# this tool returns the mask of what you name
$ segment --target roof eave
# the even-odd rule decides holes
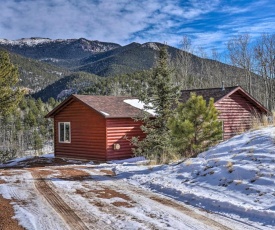
[[[103,114],[99,111],[90,106],[81,100],[74,94],[73,94],[66,99],[60,104],[56,107],[44,117],[47,118],[54,118],[54,115],[55,117],[57,113],[61,111],[64,107],[68,106],[70,103],[74,101],[74,100],[79,102],[86,106],[90,109],[94,110],[96,112],[100,115],[106,118],[109,117]]]
[[[77,95],[72,95],[76,100],[86,106],[90,109],[94,111],[100,115],[105,118],[106,118],[110,115],[105,115],[100,111],[91,106],[83,101],[79,98],[78,99]]]
[[[259,102],[253,97],[242,88],[242,87],[239,86],[237,87],[233,90],[229,92],[229,93],[225,95],[221,98],[215,102],[213,103],[215,104],[219,102],[225,98],[226,97],[228,97],[237,91],[241,91],[241,93],[242,93],[249,98],[249,100],[253,102],[261,111],[267,114],[271,114],[272,113]]]
[[[72,102],[73,96],[74,95],[71,95],[57,106],[54,109],[44,116],[46,118],[53,118],[59,111]]]
[[[225,95],[220,98],[216,101],[213,103],[215,104],[227,97],[234,93],[240,88],[242,87],[238,86],[237,87]]]

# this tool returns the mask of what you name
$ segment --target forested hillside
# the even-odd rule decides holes
[[[19,107],[15,110],[8,114],[2,114],[0,117],[0,162],[3,162],[12,158],[16,156],[25,156],[26,152],[30,152],[32,156],[34,154],[39,155],[42,151],[43,147],[49,147],[51,150],[53,146],[53,127],[51,119],[45,119],[44,116],[58,104],[52,97],[47,103],[43,103],[40,99],[36,100],[32,98],[27,97],[20,102]]]
[[[30,58],[26,58],[17,54],[11,53],[10,54],[10,58],[12,63],[16,65],[18,67],[20,79],[19,80],[19,85],[23,87],[25,87],[29,89],[31,93],[36,92],[42,89],[58,80],[62,78],[70,73],[70,71],[65,69],[35,60]]]
[[[30,89],[36,98],[42,98],[45,102],[51,97],[62,99],[72,93],[87,93],[109,95],[115,95],[126,94],[135,95],[135,89],[146,85],[150,71],[155,65],[159,50],[163,44],[151,42],[142,44],[134,43],[123,46],[113,43],[107,43],[82,39],[55,40],[35,38],[12,41],[0,40],[0,47],[10,51],[12,62],[19,67],[20,75],[20,85]],[[274,39],[274,35],[263,35],[257,43],[251,43],[248,35],[242,35],[228,41],[228,51],[227,62],[231,65],[220,62],[219,54],[214,50],[211,56],[202,49],[194,51],[190,40],[184,38],[181,50],[167,45],[171,64],[174,71],[173,76],[174,84],[183,89],[221,87],[223,81],[225,86],[231,86],[240,85],[258,100],[271,110],[274,108],[275,97],[273,92],[275,88],[274,80],[275,70],[272,53],[275,52],[272,43]],[[11,53],[15,52],[21,55]]]

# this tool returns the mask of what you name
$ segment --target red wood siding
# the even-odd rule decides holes
[[[223,99],[217,103],[215,103],[216,108],[220,111],[220,113],[219,118],[223,121],[224,137],[225,140],[230,138],[239,133],[242,131],[249,129],[251,126],[252,117],[256,115],[257,114],[261,114],[261,112],[247,99],[240,93],[237,91],[230,96]]]
[[[125,139],[125,135],[128,139],[130,139],[134,136],[139,136],[142,138],[145,136],[142,132],[140,128],[141,124],[141,122],[136,122],[132,119],[130,118],[115,118],[111,119],[111,118],[106,120],[107,132],[107,143],[106,141],[107,149],[107,160],[122,159],[129,158],[133,156],[132,150],[133,146],[131,146],[130,141]],[[114,148],[114,144],[118,144],[120,145],[120,149],[119,150],[115,150]]]
[[[101,160],[103,161],[106,160],[106,122],[105,118],[96,112],[81,103],[82,102],[74,101],[64,108],[54,117],[55,131],[55,155],[58,157],[63,157],[80,159]],[[58,136],[58,122],[71,122],[71,143],[59,143]]]

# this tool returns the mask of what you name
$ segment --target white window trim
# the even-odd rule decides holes
[[[71,124],[70,122],[58,122],[58,137],[59,143],[71,143]],[[66,141],[65,138],[65,130],[66,130],[65,128],[66,124],[69,124],[69,139],[70,141]],[[63,123],[64,125],[64,131],[63,135],[64,137],[64,141],[61,141],[60,139],[61,133],[60,124]]]

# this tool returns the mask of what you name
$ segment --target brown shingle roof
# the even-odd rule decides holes
[[[142,112],[141,111],[141,110],[128,104],[124,102],[124,100],[129,99],[134,99],[133,97],[119,96],[100,96],[80,95],[73,95],[77,98],[83,102],[90,107],[96,110],[102,114],[106,117],[135,117]]]
[[[107,118],[124,117],[131,117],[129,118],[135,117],[141,114],[141,110],[124,102],[124,100],[129,99],[136,99],[132,97],[122,96],[104,96],[82,95],[72,95],[64,101],[58,106],[48,114],[47,113],[46,118],[55,116],[62,108],[70,103],[75,100],[79,101],[83,103],[87,106],[95,110],[99,113]]]
[[[190,94],[192,93],[196,93],[196,95],[201,95],[207,102],[211,99],[209,98],[214,98],[214,102],[216,102],[222,98],[227,95],[231,92],[238,88],[238,86],[233,86],[235,87],[225,87],[224,89],[220,88],[199,89],[187,90],[183,90],[181,91],[181,95],[179,101],[184,102],[185,102],[190,98]]]
[[[196,95],[201,95],[207,102],[208,103],[210,99],[210,98],[214,98],[214,103],[216,103],[223,98],[231,95],[236,92],[240,93],[256,107],[266,114],[270,114],[270,111],[266,108],[259,102],[244,90],[242,87],[238,86],[235,86],[231,87],[225,87],[224,89],[220,88],[197,89],[189,90],[183,90],[181,91],[181,95],[179,99],[180,102],[185,102],[190,98],[190,94],[192,93],[196,93]]]

